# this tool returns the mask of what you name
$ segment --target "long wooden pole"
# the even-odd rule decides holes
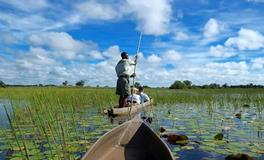
[[[129,108],[129,116],[130,116],[133,103],[133,90],[135,86],[135,76],[134,76],[133,79],[132,83],[133,83],[132,87],[133,87],[131,91],[132,98],[131,99],[131,106]],[[142,32],[140,32],[140,35],[137,47],[136,56],[136,60],[137,62],[138,55],[140,49],[142,36]],[[135,75],[136,69],[137,63],[136,63],[134,67],[134,74]]]
[[[142,36],[142,32],[141,31],[138,43],[136,55],[136,60],[138,58],[138,54],[140,49]],[[135,75],[133,78],[133,89],[135,85]],[[134,67],[134,75],[136,71],[137,62]],[[131,92],[131,94],[132,94],[132,93]]]

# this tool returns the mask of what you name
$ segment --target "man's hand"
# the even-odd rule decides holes
[[[135,64],[137,64],[138,56],[136,54],[135,59]]]
[[[136,73],[134,73],[129,77],[136,77]]]

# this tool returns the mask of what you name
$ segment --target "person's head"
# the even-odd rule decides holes
[[[128,53],[126,52],[122,52],[121,55],[122,59],[129,59]]]
[[[144,92],[144,87],[142,86],[139,87],[139,92]]]

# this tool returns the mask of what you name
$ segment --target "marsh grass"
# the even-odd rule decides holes
[[[1,127],[0,137],[4,137],[3,141],[5,150],[11,151],[10,158],[19,157],[25,159],[76,159],[80,158],[97,138],[117,124],[110,124],[101,114],[104,108],[116,105],[118,101],[118,97],[114,94],[116,90],[109,88],[47,88],[0,88],[0,99],[6,99],[11,103],[4,106],[5,112],[8,119],[9,128]],[[190,111],[187,106],[193,106],[198,113],[206,110],[213,120],[215,116],[217,108],[234,112],[240,110],[242,105],[247,104],[256,109],[256,113],[260,118],[263,110],[264,98],[264,89],[218,89],[204,90],[200,89],[184,90],[152,89],[146,89],[146,92],[155,99],[155,103],[168,107],[163,107],[157,112],[167,112],[167,108],[172,105],[186,106],[176,112],[172,112],[169,118],[173,119],[171,128],[179,127],[178,120],[175,114],[181,114],[188,117]],[[199,139],[203,138],[204,133],[208,133],[201,125],[199,119],[200,115],[196,115],[192,120],[189,124],[198,134]],[[259,128],[262,123],[255,123],[252,127]],[[182,126],[176,130],[184,130],[184,126]],[[162,114],[159,119],[161,119],[166,114]],[[154,113],[155,115],[160,113]]]

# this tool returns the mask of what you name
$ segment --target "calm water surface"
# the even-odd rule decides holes
[[[264,116],[263,112],[259,112],[253,106],[249,108],[242,108],[232,109],[228,106],[222,107],[214,106],[213,108],[206,106],[182,105],[164,105],[155,107],[153,114],[156,120],[151,126],[156,130],[161,126],[167,129],[167,131],[179,134],[184,134],[188,136],[190,140],[189,144],[186,146],[169,145],[175,155],[181,159],[220,159],[224,159],[225,156],[232,153],[246,153],[259,159],[264,159],[263,153],[264,149]],[[221,141],[215,141],[214,136],[218,133],[223,133],[225,138]],[[241,119],[237,118],[234,114],[241,113]]]

